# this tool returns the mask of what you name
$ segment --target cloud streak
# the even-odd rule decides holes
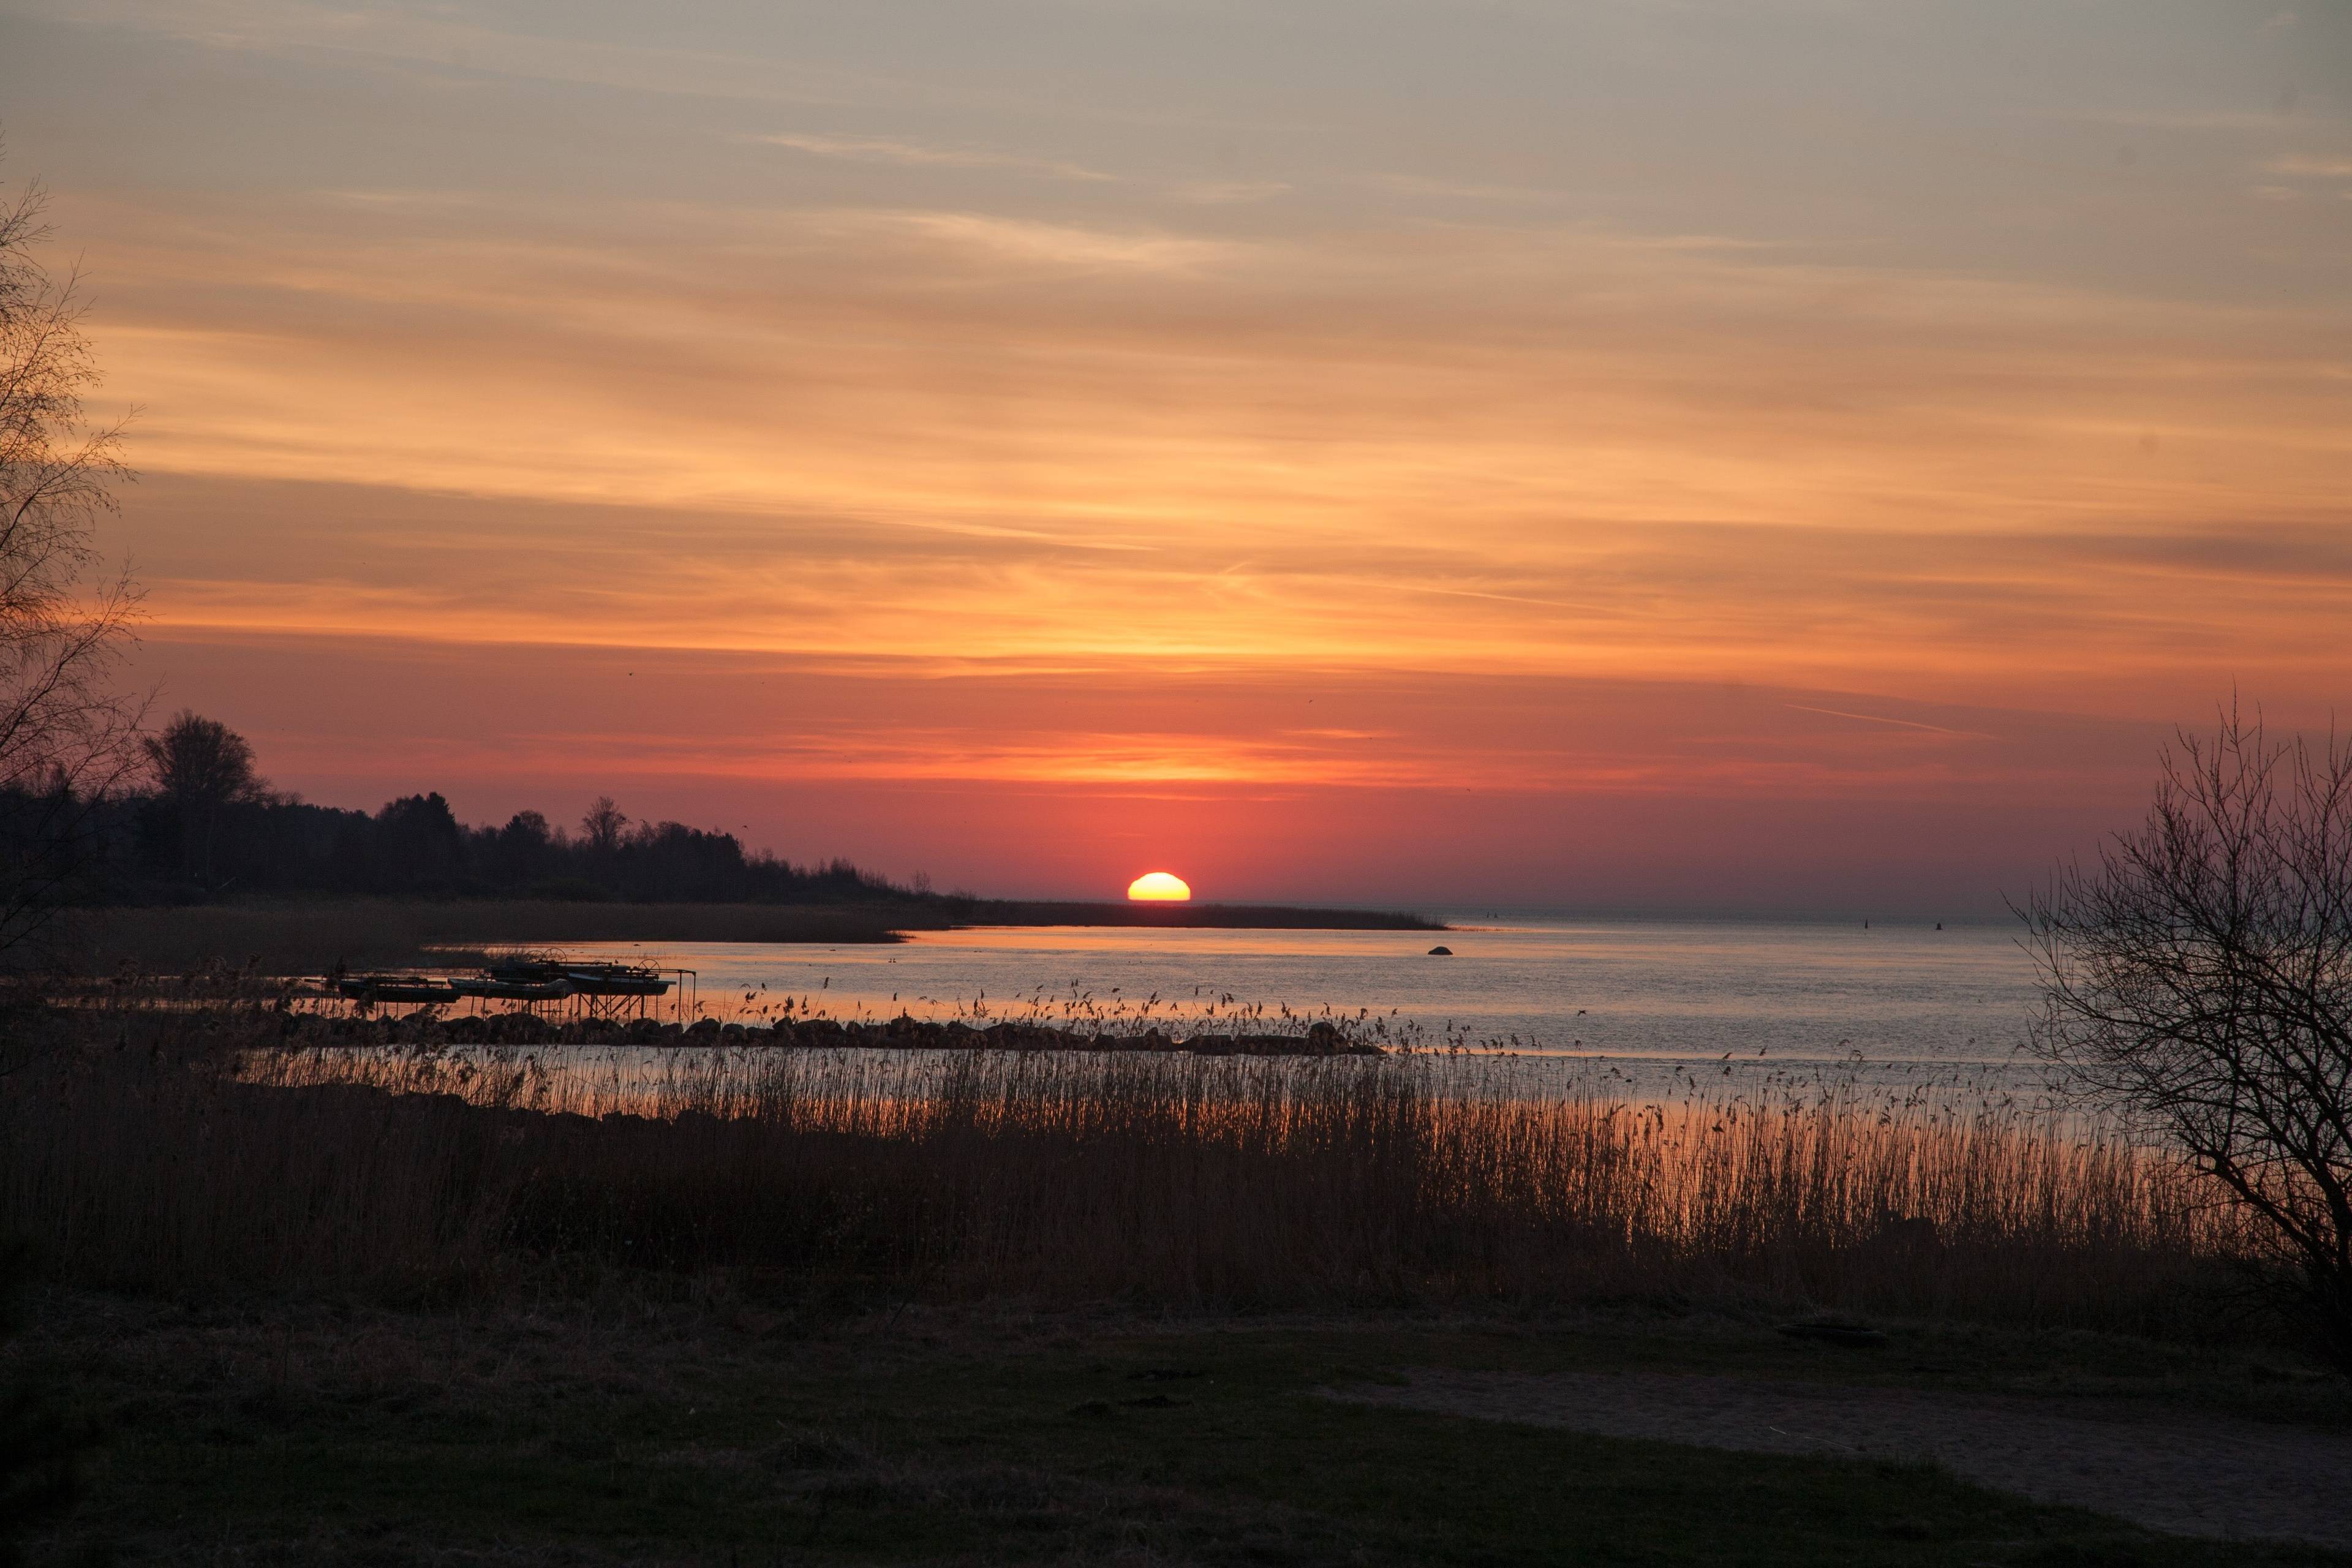
[[[923,168],[1006,170],[1079,182],[1112,182],[1117,176],[1081,164],[968,147],[940,146],[895,139],[797,132],[768,132],[743,136],[739,139],[758,145],[779,147],[820,157]]]

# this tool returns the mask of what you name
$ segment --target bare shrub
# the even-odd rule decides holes
[[[2032,1044],[2072,1088],[2179,1150],[2260,1223],[2248,1232],[2274,1278],[2289,1281],[2331,1359],[2352,1367],[2352,746],[2274,741],[2232,708],[2210,738],[2184,733],[2166,756],[2147,821],[2105,846],[2095,866],[2069,866],[2023,910],[2045,999]]]

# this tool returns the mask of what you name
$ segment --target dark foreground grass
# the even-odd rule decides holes
[[[2136,1393],[2156,1403],[2254,1394],[2244,1366],[2089,1338],[1899,1331],[1892,1350],[1856,1359],[1726,1320],[1164,1324],[882,1308],[840,1316],[803,1298],[756,1306],[742,1297],[665,1305],[626,1292],[566,1305],[441,1317],[325,1304],[190,1309],[93,1295],[50,1295],[22,1352],[67,1373],[107,1438],[84,1510],[37,1542],[35,1561],[512,1563],[1174,1562],[1208,1563],[2317,1564],[2348,1561],[2319,1551],[2162,1538],[2101,1517],[2003,1499],[1923,1466],[1736,1455],[1338,1405],[1317,1391],[1433,1364],[1538,1371],[1625,1366]]]
[[[23,1238],[50,1283],[0,1379],[64,1393],[104,1443],[83,1510],[38,1542],[38,1563],[845,1563],[2263,1564],[2341,1562],[2316,1552],[2184,1542],[1991,1494],[1922,1467],[1715,1453],[1332,1403],[1317,1392],[1419,1368],[1684,1370],[2138,1398],[2156,1407],[2341,1420],[2345,1384],[2298,1364],[2277,1325],[2233,1306],[2228,1229],[2160,1159],[2008,1118],[1879,1115],[1840,1104],[1654,1107],[1458,1099],[1432,1059],[962,1056],[928,1067],[905,1053],[679,1053],[647,1117],[524,1056],[286,1051],[288,1015],[139,1000],[0,1016],[0,1239]],[[1884,1352],[1837,1352],[1771,1331],[1784,1317],[1820,1307],[1896,1320]],[[1652,1302],[1652,1316],[1595,1328],[1605,1303]]]
[[[504,1300],[586,1269],[660,1268],[678,1275],[852,1273],[913,1300],[1150,1302],[1183,1311],[1492,1304],[1549,1306],[1663,1296],[2168,1336],[2185,1342],[2277,1337],[2283,1325],[2246,1309],[2228,1223],[2175,1166],[2131,1146],[2085,1143],[1995,1107],[1966,1116],[1904,1116],[1832,1102],[1650,1106],[1452,1095],[1441,1058],[680,1050],[637,1063],[669,1081],[609,1084],[517,1050],[461,1055],[273,1048],[299,1019],[262,1010],[129,1007],[32,1013],[0,1110],[0,1238],[22,1238],[63,1283],[160,1292],[331,1289],[383,1300]]]

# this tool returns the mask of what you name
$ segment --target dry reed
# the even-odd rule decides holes
[[[848,1277],[884,1295],[1151,1302],[1188,1308],[1496,1303],[1533,1306],[1641,1298],[1864,1310],[2187,1336],[2216,1330],[2216,1285],[2244,1247],[2233,1216],[2162,1154],[1988,1105],[1966,1112],[1810,1100],[1639,1104],[1454,1093],[1461,1065],[1412,1057],[1339,1059],[789,1051],[641,1053],[589,1069],[502,1055],[271,1049],[268,1014],[82,1014],[0,1097],[0,1233],[30,1238],[78,1283],[174,1290],[249,1287],[487,1292],[613,1268],[784,1282]]]

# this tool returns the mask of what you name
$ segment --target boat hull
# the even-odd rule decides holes
[[[672,982],[660,978],[605,975],[591,973],[572,973],[566,976],[575,994],[591,996],[623,997],[656,997],[667,994]]]
[[[544,982],[503,980],[493,978],[458,978],[451,983],[458,995],[480,999],[532,1002],[559,1001],[573,994],[573,988],[568,981],[561,979]]]
[[[461,994],[453,983],[408,978],[356,977],[337,982],[338,993],[346,999],[369,1002],[429,1005],[455,1002]]]

